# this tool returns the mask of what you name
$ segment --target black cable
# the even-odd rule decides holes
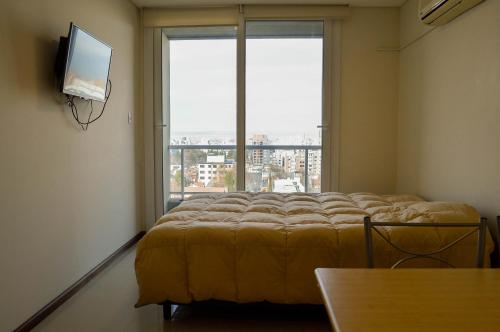
[[[94,119],[93,120],[86,123],[87,125],[92,123],[98,120],[103,114],[109,98],[111,93],[112,87],[112,85],[111,80],[108,80],[109,84],[109,89],[108,94],[105,99],[103,107],[100,114]]]
[[[74,109],[74,113],[76,114],[76,119],[82,129],[82,130],[86,130],[84,126],[85,125],[82,125],[81,121],[80,121],[77,107],[74,101],[74,96],[71,97],[72,108]]]
[[[71,96],[67,95],[67,103],[71,110],[74,118],[83,130],[85,130],[85,129],[82,125],[79,119],[78,112],[77,108],[74,102],[74,96]]]
[[[86,125],[85,126],[85,130],[89,129],[88,128],[90,119],[94,110],[93,107],[93,100],[90,100],[91,112],[90,110]]]
[[[111,80],[108,80],[109,84],[109,88],[108,93],[105,99],[103,107],[99,115],[95,118],[91,120],[91,116],[92,116],[94,110],[93,107],[93,102],[94,101],[90,100],[91,110],[88,117],[87,121],[85,122],[80,121],[78,113],[78,109],[74,101],[74,96],[71,96],[67,95],[67,103],[70,108],[71,108],[72,114],[74,118],[83,130],[86,131],[88,128],[89,124],[90,124],[98,120],[103,114],[111,93],[112,87],[112,85]]]

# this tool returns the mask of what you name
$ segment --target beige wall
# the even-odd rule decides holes
[[[379,52],[376,48],[387,47],[396,47],[399,43],[399,8],[357,8],[352,9],[352,17],[343,22],[342,33],[341,111],[340,146],[340,191],[346,192],[369,191],[379,193],[394,193],[396,186],[396,172],[398,85],[398,72],[399,54],[395,52]]]
[[[12,330],[137,233],[142,228],[142,185],[139,179],[143,178],[138,156],[141,147],[140,116],[136,111],[138,104],[138,11],[130,2],[125,0],[55,0],[35,1],[1,0],[0,5],[0,279],[0,331]],[[78,129],[53,82],[53,67],[59,36],[67,35],[70,21],[77,23],[114,47],[110,78],[113,82],[113,91],[105,113],[86,133]],[[132,112],[135,121],[130,126],[127,122],[128,112]]]
[[[400,67],[400,90],[398,130],[398,191],[418,194],[433,200],[456,200],[470,203],[491,220],[500,213],[500,25],[500,1],[490,0],[472,9],[448,24],[436,29],[401,52]],[[427,29],[416,20],[417,0],[409,0],[401,11],[401,39],[403,44],[416,38]]]
[[[138,44],[138,20],[136,8],[125,0],[99,1],[71,1],[53,0],[33,2],[9,0],[0,3],[0,42],[3,47],[0,53],[0,157],[1,202],[0,263],[3,271],[0,275],[0,330],[14,328],[143,228],[143,150],[141,114],[137,114],[139,84],[137,48]],[[398,53],[377,52],[377,47],[393,47],[399,43],[399,9],[353,8],[352,17],[343,23],[342,38],[340,189],[347,192],[359,191],[394,192],[396,184],[396,122],[398,90]],[[70,21],[74,21],[114,47],[111,74],[113,93],[104,116],[84,133],[77,128],[60,95],[53,86],[52,69],[59,36],[66,35]],[[128,111],[134,113],[134,122],[130,126],[127,122]]]

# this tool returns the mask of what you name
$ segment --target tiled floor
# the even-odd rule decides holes
[[[322,306],[289,306],[260,304],[244,305],[221,303],[206,303],[187,306],[180,306],[177,310],[173,320],[168,322],[163,322],[161,307],[156,305],[151,305],[137,309],[133,306],[137,296],[137,289],[133,267],[135,252],[134,248],[121,257],[39,325],[34,331],[49,331],[53,332],[68,331],[171,331],[179,332],[196,331],[208,332],[215,331],[284,331],[288,332],[303,331],[331,331],[327,316]]]

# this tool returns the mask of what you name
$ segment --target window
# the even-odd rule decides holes
[[[233,26],[190,27],[162,28],[164,108],[168,125],[163,132],[165,145],[164,150],[168,165],[164,181],[169,184],[167,192],[168,198],[209,192],[229,192],[237,189],[258,192],[320,192],[323,162],[321,155],[325,133],[323,124],[324,114],[323,97],[324,63],[323,54],[324,20],[289,21],[249,20],[244,25],[245,35],[237,37],[238,28]],[[238,39],[244,43],[244,62],[237,63],[238,44]],[[245,99],[245,105],[237,104],[238,91]],[[245,125],[237,125],[237,115],[244,119]],[[238,77],[244,77],[245,85],[238,85]]]

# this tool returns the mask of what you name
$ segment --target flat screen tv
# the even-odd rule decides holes
[[[102,102],[106,101],[106,93],[112,53],[112,47],[94,37],[90,34],[71,22],[69,35],[65,42],[65,51],[64,65],[61,80],[61,91],[65,94],[80,97],[89,100],[94,100]]]

